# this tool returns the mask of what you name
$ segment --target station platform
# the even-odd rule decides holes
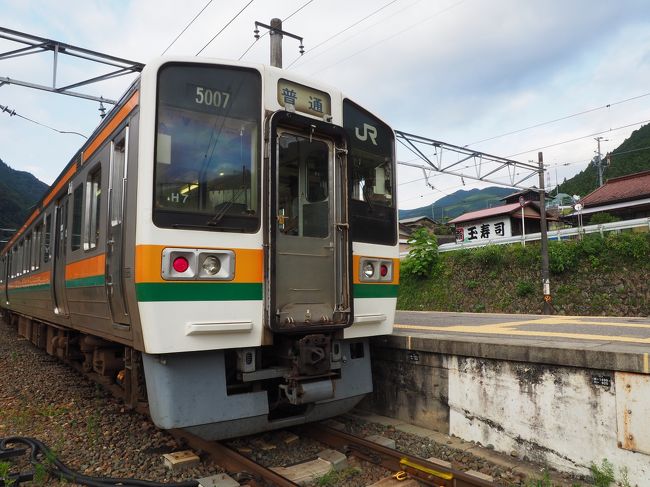
[[[409,349],[416,340],[423,349],[434,352],[476,357],[532,362],[537,363],[650,374],[650,318],[634,317],[600,317],[545,315],[531,315],[398,311],[393,336],[389,338],[400,346]]]
[[[399,311],[397,315],[393,335],[374,337],[371,341],[374,393],[360,405],[365,410],[490,447],[497,451],[533,461],[544,467],[580,475],[589,475],[591,464],[600,465],[605,457],[617,467],[625,468],[631,485],[650,485],[650,366],[650,318],[595,317]]]

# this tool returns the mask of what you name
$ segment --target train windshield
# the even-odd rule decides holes
[[[236,68],[178,64],[170,64],[160,70],[158,78],[154,205],[153,220],[158,227],[254,232],[259,228],[260,212],[259,180],[261,97],[261,77],[256,71]]]
[[[390,245],[396,244],[396,210],[394,196],[395,182],[394,137],[390,128],[378,119],[354,103],[346,99],[343,103],[343,124],[350,140],[348,159],[351,168],[350,189],[350,207],[351,234],[353,241]]]

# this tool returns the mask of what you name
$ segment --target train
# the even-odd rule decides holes
[[[153,59],[84,143],[0,253],[0,310],[21,335],[105,385],[132,407],[145,405],[154,423],[162,429],[181,428],[207,439],[224,439],[325,419],[348,411],[372,390],[369,337],[392,333],[399,282],[399,266],[395,138],[390,126],[336,89],[279,68],[249,63],[181,57]]]

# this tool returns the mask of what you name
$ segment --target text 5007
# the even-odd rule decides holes
[[[196,103],[205,105],[212,106],[219,108],[226,108],[228,104],[230,96],[229,93],[216,90],[212,90],[208,88],[197,86],[196,89],[196,94],[195,101]]]

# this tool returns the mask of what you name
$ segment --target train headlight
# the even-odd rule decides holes
[[[221,263],[219,259],[215,256],[210,255],[206,257],[202,264],[202,268],[205,273],[212,276],[216,275],[221,269]]]
[[[392,260],[376,258],[360,258],[359,276],[359,280],[363,282],[392,282],[393,278],[393,264]]]
[[[369,262],[366,262],[363,267],[363,272],[364,276],[368,279],[372,279],[375,273],[375,269],[373,264]]]
[[[161,275],[164,280],[233,280],[235,276],[235,254],[232,250],[210,249],[175,248],[165,248],[162,252],[162,262]]]

